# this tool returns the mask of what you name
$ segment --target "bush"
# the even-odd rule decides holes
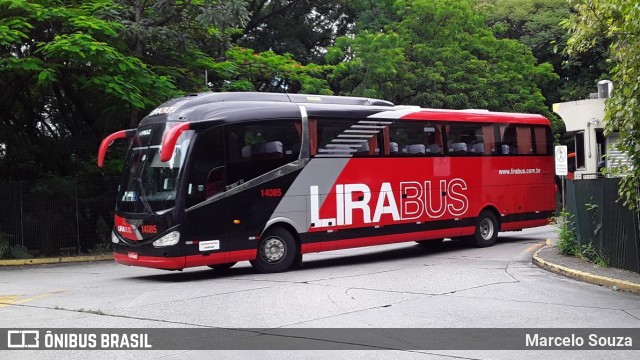
[[[4,258],[10,252],[9,235],[8,235],[4,233],[0,233],[0,258]]]
[[[569,255],[575,255],[580,252],[580,247],[577,241],[575,233],[575,228],[574,223],[570,219],[574,216],[570,215],[566,210],[560,213],[559,222],[559,228],[558,233],[559,237],[557,245],[558,249],[564,254]]]

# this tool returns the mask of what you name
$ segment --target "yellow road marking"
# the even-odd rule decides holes
[[[65,292],[67,290],[60,290],[62,291],[46,292],[48,293],[39,294],[23,299],[19,299],[19,295],[0,295],[0,308],[5,307],[11,305],[15,305],[20,304],[31,301],[57,294]]]
[[[546,243],[538,243],[534,244],[525,249],[525,252],[528,253],[532,253],[539,249],[540,248],[546,245]]]
[[[13,303],[13,301],[19,296],[13,295],[0,295],[0,308],[7,306]]]

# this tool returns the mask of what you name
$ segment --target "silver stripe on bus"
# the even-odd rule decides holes
[[[376,134],[380,131],[376,130],[354,130],[348,129],[343,132],[347,133],[351,133],[368,134]]]
[[[351,128],[356,129],[383,129],[387,126],[381,125],[362,125],[358,124],[356,125],[352,125]]]
[[[310,134],[308,116],[305,106],[299,105],[299,109],[301,114],[302,128],[302,139],[300,152],[299,159],[310,159],[310,147],[309,140]]]
[[[362,145],[358,143],[352,144],[335,144],[331,143],[333,144],[327,144],[326,147],[333,148],[358,148],[362,146]]]
[[[392,121],[370,121],[362,120],[357,122],[359,123],[357,124],[365,124],[388,125],[392,124]]]
[[[346,135],[350,137],[348,138],[342,138],[332,139],[331,142],[356,142],[361,143],[366,142],[369,140],[370,136],[355,135],[357,136],[351,135],[352,136]]]

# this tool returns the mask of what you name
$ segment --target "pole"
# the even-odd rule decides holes
[[[78,180],[76,177],[75,182],[75,198],[76,218],[76,222],[77,242],[77,254],[81,253],[80,233],[79,220],[79,212],[78,191]]]
[[[565,210],[565,176],[561,176],[561,191],[562,207],[562,211],[564,214]]]

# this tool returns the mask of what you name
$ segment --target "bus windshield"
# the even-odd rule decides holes
[[[194,132],[187,131],[183,133],[178,140],[173,154],[170,160],[166,162],[160,162],[160,150],[164,133],[177,124],[169,122],[140,127],[136,133],[129,149],[123,173],[123,179],[118,192],[117,209],[123,212],[134,213],[153,213],[173,208],[175,204],[178,176],[183,166],[185,156]]]

